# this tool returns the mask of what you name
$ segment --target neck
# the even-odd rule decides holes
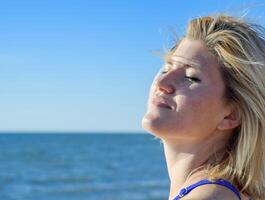
[[[171,138],[170,140],[163,139],[164,150],[170,181],[170,190],[169,199],[173,199],[178,193],[180,189],[196,182],[202,179],[207,178],[207,171],[203,170],[196,172],[191,176],[189,176],[192,171],[204,165],[212,154],[220,149],[224,147],[227,141],[220,141],[220,138],[211,138],[198,142],[190,141],[184,140],[186,141],[175,140],[174,142]]]

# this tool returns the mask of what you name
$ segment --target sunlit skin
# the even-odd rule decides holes
[[[173,199],[178,193],[180,189],[206,177],[203,171],[195,173],[187,180],[188,174],[194,169],[202,165],[212,153],[224,148],[232,134],[232,130],[240,124],[240,120],[235,108],[230,104],[224,100],[225,85],[220,72],[220,67],[216,59],[208,50],[203,41],[201,41],[184,38],[165,65],[161,71],[155,78],[151,87],[149,97],[147,109],[142,121],[142,125],[144,129],[162,140],[171,184],[170,190],[169,199]],[[195,189],[184,198],[211,198],[213,194],[218,200],[218,195],[224,199],[237,199],[237,197],[229,190],[221,186],[213,185],[205,185]]]

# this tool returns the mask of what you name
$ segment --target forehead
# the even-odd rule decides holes
[[[175,63],[180,63],[191,66],[191,67],[195,68],[200,69],[216,64],[216,61],[214,57],[208,50],[206,46],[203,41],[196,40],[192,40],[187,38],[184,38],[179,44],[177,48],[170,55],[167,59],[169,61]]]
[[[184,57],[178,56],[179,55],[174,55],[167,59],[167,62],[171,64],[173,66],[177,64],[181,64],[184,67],[192,68],[200,70],[202,67],[200,63],[195,60],[191,60]]]

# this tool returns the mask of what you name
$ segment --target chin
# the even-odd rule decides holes
[[[157,116],[152,115],[147,113],[147,115],[146,113],[142,119],[142,128],[146,131],[155,136],[160,138],[167,133],[168,133],[168,129],[166,132],[165,125],[159,117]]]
[[[186,139],[190,137],[187,133],[190,132],[186,130],[187,128],[186,126],[182,126],[180,121],[172,121],[168,116],[166,117],[162,114],[161,114],[154,112],[148,112],[143,116],[142,121],[142,128],[149,133],[162,140],[166,140],[171,139],[175,140],[176,139]]]

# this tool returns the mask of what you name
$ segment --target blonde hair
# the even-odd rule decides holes
[[[209,175],[209,179],[213,179],[223,178],[229,181],[237,187],[241,192],[251,196],[254,199],[265,200],[265,29],[260,25],[248,22],[242,18],[229,16],[222,14],[213,16],[201,17],[194,19],[189,22],[185,37],[196,40],[201,40],[205,42],[210,52],[216,56],[219,62],[222,75],[226,86],[225,99],[236,107],[241,120],[241,125],[234,130],[232,138],[227,146],[225,155],[218,161],[207,165],[207,170]],[[171,51],[172,52],[177,48],[177,44]]]

